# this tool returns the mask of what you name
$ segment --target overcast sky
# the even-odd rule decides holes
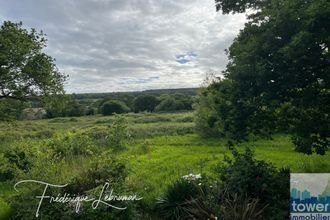
[[[224,15],[215,12],[214,0],[0,0],[0,20],[10,20],[15,22],[22,21],[25,27],[44,31],[47,35],[48,41],[47,53],[56,59],[56,64],[61,71],[69,75],[69,79],[65,86],[67,93],[127,91],[137,91],[149,89],[198,87],[205,77],[206,72],[219,72],[224,69],[227,62],[226,56],[224,51],[243,27],[245,20],[245,15]]]

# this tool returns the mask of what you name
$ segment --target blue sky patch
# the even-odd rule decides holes
[[[191,61],[197,57],[197,54],[193,52],[188,52],[185,54],[179,54],[175,56],[176,60],[176,62],[181,63],[179,64],[184,64],[189,62]]]

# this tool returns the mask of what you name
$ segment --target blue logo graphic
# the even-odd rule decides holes
[[[330,174],[326,173],[325,174],[299,173],[292,173],[290,179],[290,220],[330,220]]]

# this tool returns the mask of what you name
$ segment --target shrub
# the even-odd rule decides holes
[[[233,150],[233,161],[226,156],[224,161],[217,168],[217,173],[219,177],[219,187],[232,196],[238,194],[250,199],[258,199],[261,206],[269,205],[265,210],[264,218],[269,219],[284,219],[288,218],[288,209],[287,204],[289,204],[289,171],[286,169],[278,170],[270,164],[269,164],[264,161],[254,159],[253,153],[250,149],[246,149],[245,153],[239,153],[235,150]]]
[[[147,111],[150,112],[154,111],[155,107],[157,106],[159,102],[157,98],[155,96],[151,95],[141,95],[134,99],[133,106],[135,112]]]
[[[26,102],[20,102],[19,100],[3,99],[1,100],[0,101],[0,121],[12,121],[18,119],[22,112],[24,108],[25,108],[28,106]]]
[[[76,133],[66,132],[68,133],[54,135],[54,137],[46,142],[46,146],[50,147],[53,151],[53,152],[56,157],[63,158],[70,157],[78,155],[91,155],[96,149],[96,147],[93,142],[92,139],[87,136],[80,133]]]
[[[159,112],[164,111],[170,112],[172,111],[185,110],[185,108],[184,103],[171,97],[170,97],[163,99],[160,103],[155,109],[155,110]]]
[[[5,157],[4,154],[0,154],[0,181],[4,181],[13,179],[15,177],[16,171],[16,167],[15,167],[9,162],[8,158]]]
[[[330,145],[330,142],[328,138],[322,138],[316,135],[310,135],[307,134],[303,135],[294,135],[292,138],[295,145],[295,149],[297,152],[301,152],[307,154],[311,154],[314,152],[320,155],[325,155],[325,154],[328,149]]]
[[[199,186],[201,182],[200,178],[191,178],[197,176],[193,175],[188,175],[180,179],[168,187],[165,192],[163,196],[157,202],[160,215],[164,219],[187,219],[192,217],[188,210],[190,206],[191,201],[195,200],[200,198],[204,190]]]
[[[8,205],[10,204],[8,204],[0,198],[0,219],[9,219],[10,216],[12,211],[10,206]]]
[[[116,151],[123,149],[125,146],[125,141],[130,137],[130,133],[128,132],[127,125],[127,121],[125,118],[118,116],[120,115],[116,115],[108,122],[112,124],[105,126],[92,127],[87,130],[84,131],[83,134],[86,135],[93,140],[94,143],[99,146],[106,147],[110,148]]]
[[[108,131],[107,142],[110,147],[115,150],[120,150],[124,148],[125,139],[126,141],[130,136],[127,129],[128,124],[125,118],[118,116],[116,116],[113,122],[110,126]]]
[[[13,146],[12,147],[7,149],[3,154],[0,154],[0,181],[10,180],[17,176],[19,173],[23,172],[27,172],[30,170],[34,163],[34,161],[37,155],[36,154],[31,147],[25,143],[18,143]]]
[[[77,116],[81,116],[85,115],[86,111],[86,107],[83,105],[79,103],[75,100],[74,99],[72,100],[68,103],[67,102],[66,111],[66,116],[73,117]]]
[[[66,189],[70,192],[74,193],[83,192],[90,190],[107,182],[111,184],[111,186],[116,187],[116,186],[120,187],[124,180],[127,174],[126,169],[124,164],[117,160],[114,156],[110,151],[106,151],[100,155],[93,158],[90,163],[88,169],[83,171],[80,175],[75,177],[71,179],[70,183]]]
[[[96,109],[92,107],[88,107],[86,111],[86,115],[95,115],[97,111]]]
[[[263,219],[262,216],[263,212],[266,207],[267,206],[261,207],[259,207],[259,199],[241,198],[236,195],[235,194],[232,198],[228,198],[224,199],[224,203],[222,204],[221,209],[223,217],[224,220],[259,220]]]
[[[124,164],[116,159],[111,152],[104,152],[103,154],[93,157],[87,166],[87,168],[78,173],[73,174],[74,176],[69,180],[60,180],[55,177],[53,172],[51,172],[51,179],[49,179],[50,176],[45,177],[44,181],[52,183],[68,183],[68,186],[64,188],[57,188],[49,187],[47,190],[47,194],[56,196],[59,192],[63,196],[65,192],[71,196],[80,195],[89,195],[92,197],[98,198],[102,186],[107,182],[109,182],[111,187],[112,188],[119,192],[123,192],[122,186],[127,173]],[[121,218],[121,216],[127,217],[135,210],[131,207],[130,212],[118,212],[115,210],[102,205],[98,208],[94,210],[91,207],[91,203],[82,203],[79,214],[75,213],[75,207],[71,204],[55,203],[43,202],[40,210],[40,214],[39,218],[44,219],[52,219],[54,220],[67,219],[133,219],[131,218]],[[36,184],[27,184],[19,187],[20,193],[10,198],[10,204],[13,211],[11,219],[35,219],[36,206],[38,202],[38,199],[32,199],[37,195],[41,195],[44,188]],[[117,205],[116,204],[115,200],[111,204]]]
[[[101,109],[100,109],[102,114],[105,115],[110,115],[115,114],[113,113],[120,114],[125,113],[130,111],[130,110],[125,103],[122,102],[117,100],[111,100],[113,101],[108,101],[102,104]]]

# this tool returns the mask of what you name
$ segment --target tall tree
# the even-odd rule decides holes
[[[63,86],[66,76],[59,72],[56,66],[53,58],[45,54],[42,49],[46,47],[46,39],[44,34],[33,29],[29,31],[23,28],[21,23],[13,23],[9,21],[5,21],[0,29],[0,99],[10,99],[25,100],[28,96],[39,95],[51,95],[62,94],[64,93]]]
[[[155,108],[159,102],[157,98],[155,96],[146,94],[148,95],[141,95],[135,98],[133,102],[133,107],[135,112],[147,111],[151,112],[154,111]]]
[[[226,79],[231,85],[231,93],[221,92],[224,101],[218,101],[218,112],[224,109],[218,119],[223,128],[232,134],[239,133],[245,136],[251,132],[266,134],[273,132],[277,129],[284,129],[292,134],[297,151],[308,153],[316,152],[323,155],[329,146],[330,121],[329,117],[330,109],[330,91],[329,84],[330,76],[329,65],[330,57],[328,49],[330,38],[330,2],[325,0],[243,0],[216,0],[217,10],[221,10],[225,13],[239,13],[251,9],[248,16],[248,21],[228,50],[229,63],[224,73]],[[224,82],[216,82],[221,86]]]

